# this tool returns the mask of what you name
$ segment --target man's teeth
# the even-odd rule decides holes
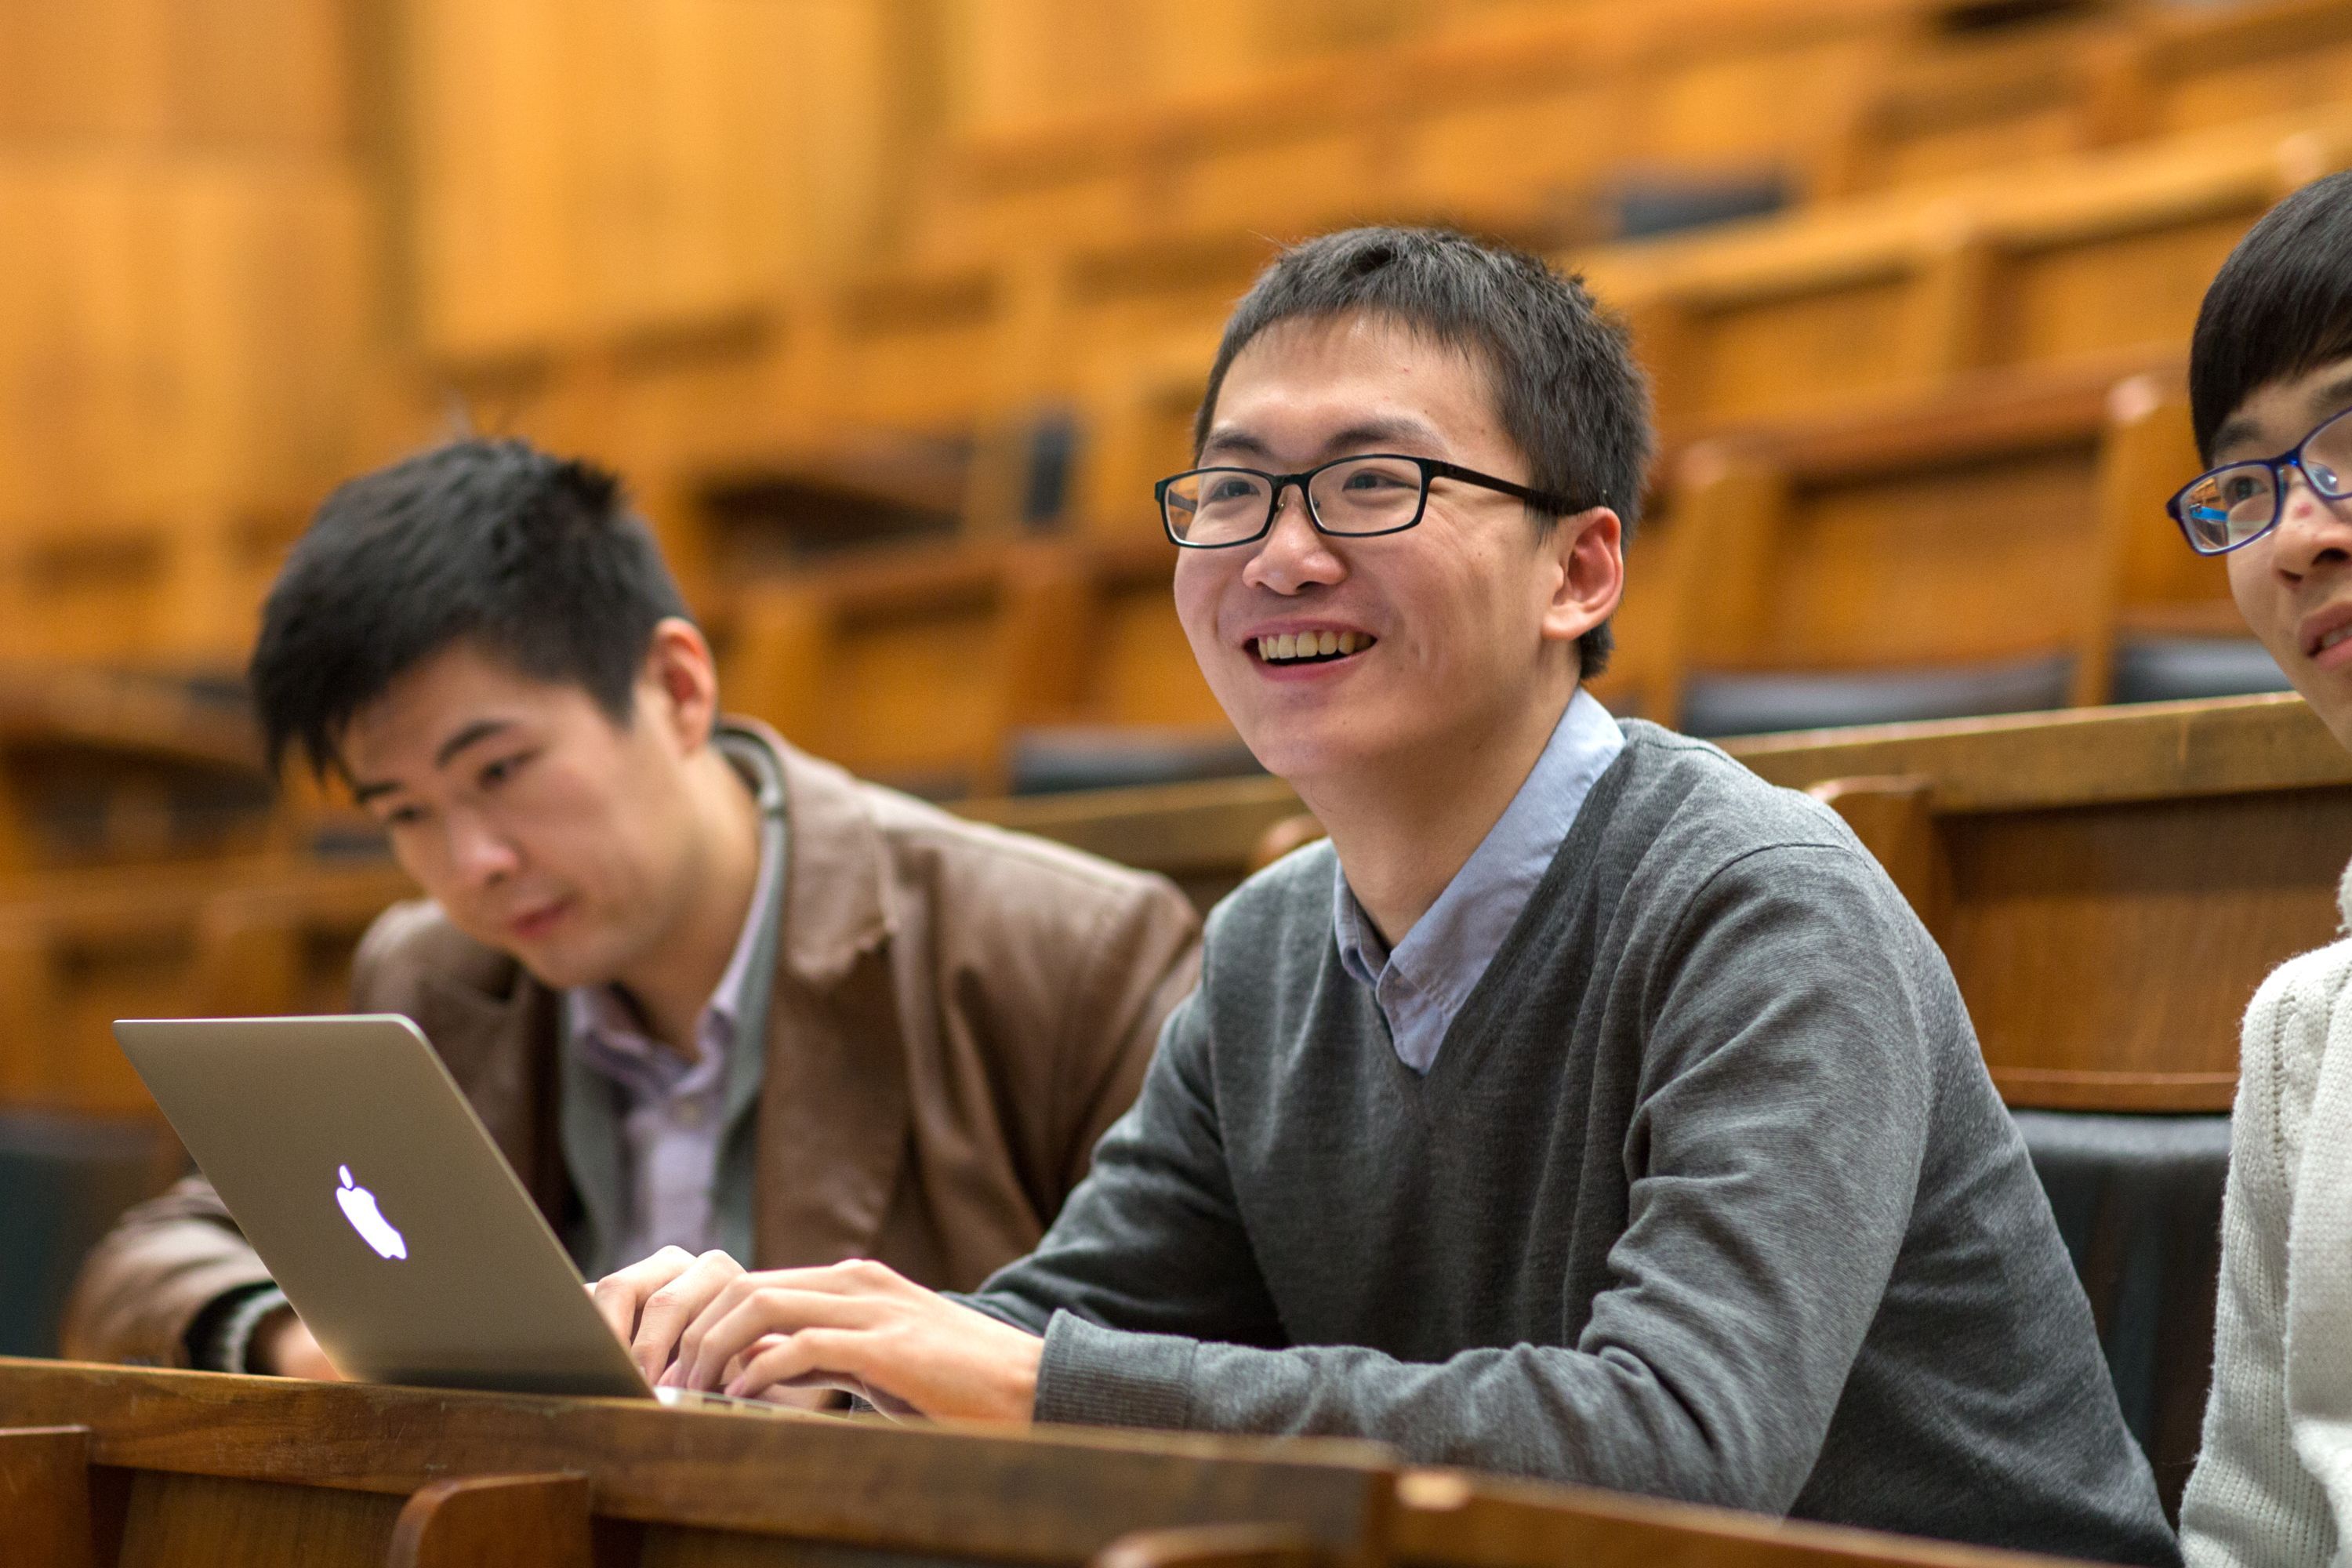
[[[2318,646],[2318,651],[2325,651],[2352,637],[2352,623],[2329,633],[2321,639]]]
[[[1369,647],[1373,639],[1362,633],[1325,631],[1262,637],[1257,639],[1258,651],[1262,659],[1271,662],[1338,655],[1349,655]]]

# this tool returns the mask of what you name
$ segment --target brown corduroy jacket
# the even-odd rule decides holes
[[[1164,1017],[1197,979],[1199,921],[1172,884],[1055,845],[961,820],[795,752],[757,725],[742,724],[772,745],[782,763],[789,841],[781,931],[756,1123],[753,1265],[776,1268],[869,1256],[937,1289],[966,1289],[1032,1247],[1088,1167],[1095,1141],[1135,1097]],[[427,902],[389,910],[364,937],[354,963],[352,998],[358,1011],[405,1013],[420,1026],[551,1223],[562,1234],[577,1202],[558,1142],[560,997],[507,957],[460,934]],[[186,1333],[200,1310],[225,1292],[268,1279],[208,1184],[194,1177],[130,1212],[88,1261],[68,1310],[64,1352],[81,1359],[186,1364]]]

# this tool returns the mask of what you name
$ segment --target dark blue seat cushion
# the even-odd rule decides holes
[[[2154,637],[2128,639],[2117,647],[2113,679],[2113,700],[2118,703],[2200,699],[2290,690],[2286,678],[2263,645],[2252,637]]]
[[[167,1130],[153,1121],[101,1120],[34,1111],[0,1111],[0,1354],[55,1355],[61,1309],[82,1260],[127,1207],[154,1194],[175,1172],[177,1149]]]
[[[2230,1119],[2225,1115],[2148,1115],[2018,1110],[2013,1113],[2091,1305],[2125,1419],[2150,1458],[2168,1512],[2177,1519],[2179,1496],[2198,1451],[2211,1367],[2222,1196],[2229,1159]]]
[[[1163,784],[1259,773],[1264,771],[1245,746],[1230,731],[1146,726],[1069,726],[1033,728],[1015,734],[1011,750],[1010,789],[1014,795],[1034,795]]]
[[[1685,684],[1681,729],[1690,734],[1711,737],[1966,717],[2048,710],[2064,705],[2072,676],[2072,659],[2057,657],[1933,669],[1825,674],[1791,672],[1695,674]]]

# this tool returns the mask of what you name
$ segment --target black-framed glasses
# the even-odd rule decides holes
[[[1496,490],[1547,513],[1562,516],[1583,509],[1571,500],[1443,460],[1396,454],[1379,453],[1342,458],[1297,473],[1277,474],[1241,467],[1213,467],[1186,471],[1159,481],[1154,488],[1169,538],[1186,549],[1223,548],[1250,543],[1270,533],[1284,491],[1296,484],[1304,495],[1310,524],[1320,533],[1340,537],[1370,537],[1403,531],[1422,521],[1432,482],[1443,479]]]
[[[2275,527],[2283,513],[2287,468],[2299,470],[2316,495],[2331,500],[2352,498],[2352,409],[2322,422],[2288,451],[2274,458],[2245,460],[2221,466],[2198,477],[2169,499],[2166,506],[2193,550],[2207,555],[2221,554],[2254,542]]]

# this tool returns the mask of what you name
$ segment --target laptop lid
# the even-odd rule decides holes
[[[335,1367],[349,1378],[405,1384],[580,1395],[648,1396],[650,1390],[595,1310],[573,1264],[421,1031],[404,1016],[116,1021],[116,1037],[185,1146]]]

